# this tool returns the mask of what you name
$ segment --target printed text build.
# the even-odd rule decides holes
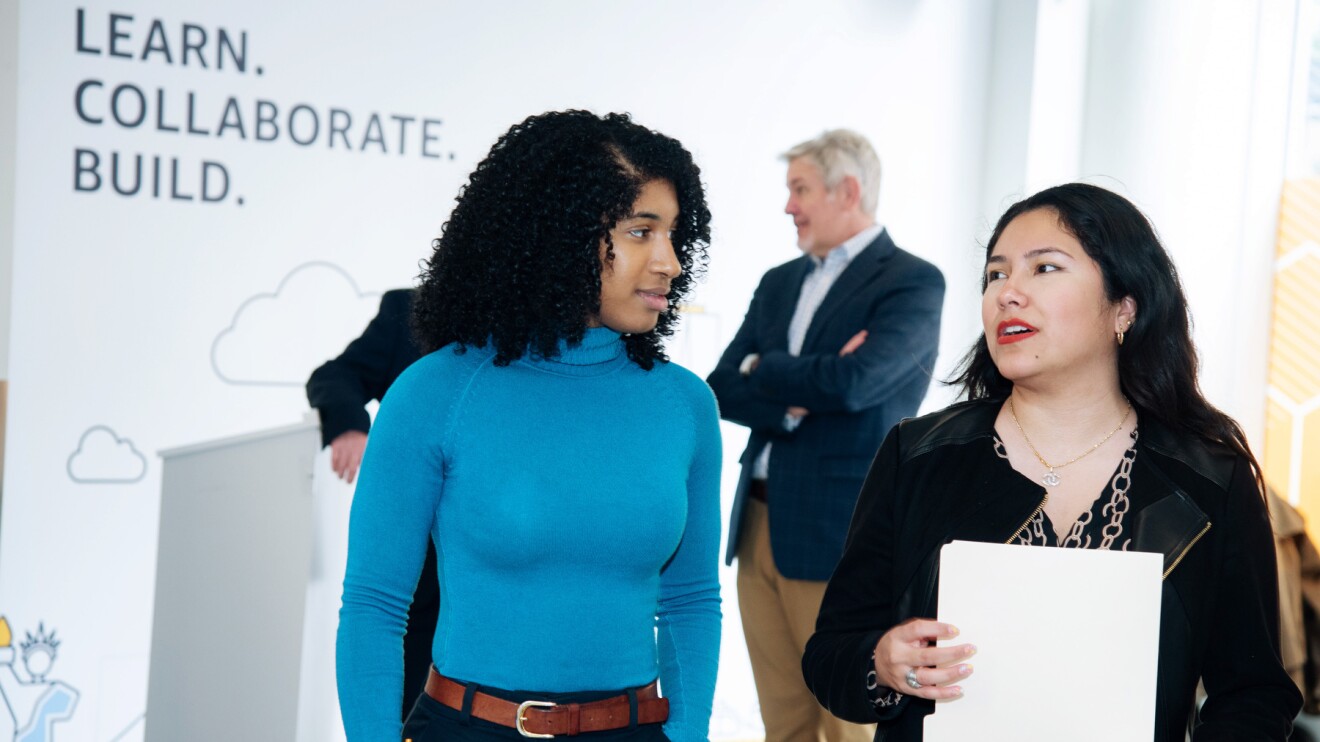
[[[170,157],[167,162],[161,155],[145,156],[141,154],[122,155],[118,152],[109,152],[109,162],[105,164],[97,151],[78,147],[75,151],[74,187],[76,191],[89,192],[101,191],[107,185],[121,196],[147,196],[181,201],[222,202],[229,194],[229,171],[220,163],[203,160],[199,168],[182,165],[178,157]],[[243,197],[237,197],[236,204],[242,205]]]
[[[441,118],[373,112],[363,116],[343,107],[314,105],[302,102],[289,105],[258,97],[172,89],[89,75],[78,83],[73,94],[73,112],[84,125],[173,138],[200,137],[229,142],[290,143],[298,147],[438,160],[455,160],[455,153],[441,148]],[[265,68],[251,64],[248,32],[159,20],[141,21],[129,14],[115,13],[93,18],[82,7],[76,10],[75,52],[102,58],[102,66],[132,62],[178,66],[225,74],[265,76]],[[73,149],[73,185],[75,191],[204,203],[232,202],[242,206],[243,198],[234,191],[230,169],[220,162],[140,150],[106,150],[77,145]]]

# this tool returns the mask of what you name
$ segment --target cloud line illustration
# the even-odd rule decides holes
[[[275,290],[250,296],[238,306],[228,327],[219,332],[211,345],[210,362],[217,377],[227,384],[253,386],[301,387],[316,366],[339,353],[347,343],[360,332],[377,308],[379,292],[363,292],[351,275],[340,266],[324,261],[313,261],[296,266],[280,280]]]
[[[76,448],[69,456],[66,463],[66,471],[73,482],[80,484],[126,484],[141,481],[147,473],[147,459],[128,438],[119,436],[113,429],[105,425],[94,425],[82,433]]]

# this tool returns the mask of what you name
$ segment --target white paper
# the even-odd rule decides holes
[[[1062,739],[1099,742],[1146,741],[1153,738],[1158,654],[1162,558],[1161,554],[1056,548],[954,541],[941,550],[938,619],[960,628],[961,636],[940,645],[971,643],[979,650],[970,660],[975,672],[959,684],[964,690],[963,698],[938,703],[935,713],[925,719],[925,742],[964,742],[972,740],[1056,741]]]

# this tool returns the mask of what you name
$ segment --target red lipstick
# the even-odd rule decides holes
[[[1039,331],[1033,326],[1015,317],[1000,323],[997,328],[996,338],[997,344],[1004,345],[1018,342],[1034,336]]]

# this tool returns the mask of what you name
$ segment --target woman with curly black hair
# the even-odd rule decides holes
[[[404,373],[386,395],[371,434],[353,507],[338,648],[339,700],[349,741],[400,739],[401,643],[408,606],[430,537],[438,554],[441,609],[433,649],[434,669],[401,734],[411,740],[517,739],[526,736],[575,735],[604,740],[706,740],[721,632],[718,578],[720,441],[714,396],[698,377],[666,360],[661,341],[674,331],[678,305],[705,264],[710,219],[697,167],[679,142],[633,123],[627,115],[566,111],[531,117],[507,131],[473,172],[423,274],[413,324],[426,355]]]

